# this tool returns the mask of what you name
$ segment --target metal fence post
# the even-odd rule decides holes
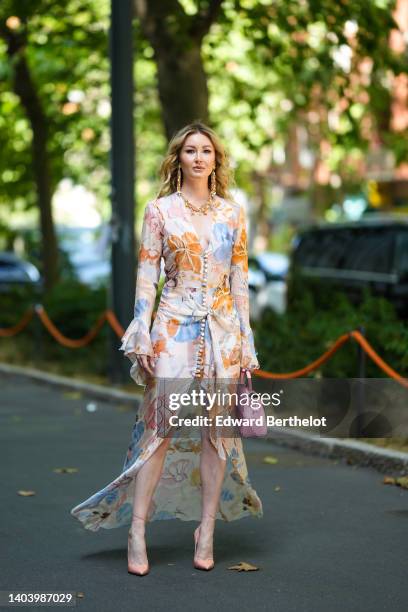
[[[356,421],[357,437],[363,437],[364,427],[365,396],[365,387],[364,382],[366,375],[366,357],[365,352],[358,342],[358,349],[357,353],[358,361],[358,377],[359,381],[358,388],[358,399],[356,409]],[[365,326],[359,326],[358,329],[362,336],[365,336]]]
[[[34,311],[34,315],[33,320],[34,325],[33,338],[33,359],[36,366],[39,366],[41,362],[44,358],[44,341],[43,326],[41,321],[38,315],[38,311],[41,307],[41,304],[36,303],[33,305]]]

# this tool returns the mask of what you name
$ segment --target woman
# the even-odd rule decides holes
[[[161,168],[162,185],[157,198],[147,204],[144,215],[138,263],[134,316],[123,337],[121,349],[132,362],[130,374],[137,384],[145,385],[144,397],[138,413],[122,472],[114,481],[70,511],[88,529],[111,528],[131,523],[128,539],[128,572],[144,576],[149,570],[144,537],[145,522],[175,518],[201,521],[194,533],[195,546],[194,567],[206,570],[213,569],[213,535],[216,518],[229,521],[248,516],[263,517],[262,503],[249,480],[241,438],[216,436],[212,427],[202,426],[198,439],[177,437],[173,428],[166,436],[160,434],[162,412],[159,380],[171,379],[181,384],[221,379],[237,381],[242,367],[251,370],[259,368],[249,321],[247,240],[245,210],[231,199],[227,188],[231,172],[223,146],[214,131],[199,121],[180,130],[171,141]],[[165,282],[152,327],[149,333],[163,257],[165,265]]]

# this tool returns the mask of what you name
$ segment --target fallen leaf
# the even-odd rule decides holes
[[[394,477],[389,476],[385,476],[383,480],[383,484],[391,484],[395,485],[408,489],[408,476]]]
[[[276,491],[280,491],[281,489],[281,487],[279,486],[275,486],[274,489]]]
[[[31,490],[18,490],[17,493],[21,496],[32,496],[36,494],[36,492]]]
[[[383,480],[383,484],[395,484],[395,477],[385,476]]]
[[[84,597],[84,593],[82,592],[77,592],[76,595],[77,598],[82,598]]]
[[[78,468],[68,467],[64,467],[60,468],[55,468],[53,471],[57,473],[73,473],[78,472]]]
[[[64,398],[71,399],[78,399],[82,398],[82,393],[78,391],[66,391],[62,394]]]
[[[259,567],[253,565],[249,563],[241,561],[238,565],[231,566],[227,568],[231,570],[242,571],[254,571],[259,570]]]
[[[408,489],[408,476],[402,476],[404,477],[399,477],[396,479],[396,483],[397,485],[402,487]]]
[[[272,456],[266,456],[263,458],[263,462],[269,464],[274,464],[278,463],[278,459],[276,457]]]

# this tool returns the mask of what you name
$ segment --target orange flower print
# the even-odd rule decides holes
[[[157,251],[158,250],[145,248],[142,243],[140,247],[139,254],[139,259],[141,262],[145,261],[149,261],[152,263],[156,263],[159,257],[160,257],[160,253]]]
[[[223,310],[226,314],[231,314],[233,307],[233,300],[230,291],[228,287],[223,286],[218,288],[214,293],[213,305],[212,306],[214,310]]]
[[[234,347],[232,351],[227,354],[222,353],[223,364],[226,369],[227,369],[239,363],[241,354],[240,348],[238,347]]]
[[[237,265],[241,266],[244,272],[248,271],[247,245],[247,236],[245,227],[243,227],[241,231],[240,236],[238,241],[234,243],[232,254],[231,263],[233,265]]]
[[[168,333],[170,336],[174,336],[177,332],[179,328],[180,323],[179,322],[177,319],[171,319],[167,321],[167,329]]]
[[[171,235],[168,239],[169,248],[175,253],[175,259],[179,269],[193,271],[200,274],[201,268],[201,261],[200,257],[201,251],[201,246],[194,234],[190,232],[184,232],[181,236]]]
[[[152,344],[154,353],[156,355],[160,355],[161,353],[166,351],[166,339],[164,338],[158,338],[157,341]]]

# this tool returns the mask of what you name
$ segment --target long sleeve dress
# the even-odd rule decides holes
[[[241,368],[259,369],[249,317],[247,234],[245,210],[239,203],[217,196],[216,208],[208,216],[210,239],[206,248],[202,245],[192,220],[191,214],[176,192],[149,202],[145,208],[138,262],[134,316],[123,336],[120,348],[132,363],[130,375],[137,384],[145,386],[143,399],[139,408],[121,473],[117,478],[69,511],[87,529],[112,528],[131,523],[134,489],[134,478],[140,468],[164,440],[158,433],[158,403],[160,399],[158,380],[169,378],[182,381],[218,378],[237,381]],[[201,439],[173,437],[168,448],[162,474],[148,510],[148,521],[166,519],[201,520],[201,490],[200,467]],[[211,436],[211,440],[220,457],[227,461],[217,517],[229,522],[246,516],[263,517],[262,503],[249,479],[241,438],[237,436],[215,437]],[[154,377],[146,377],[136,358],[137,353],[155,357]],[[160,275],[162,257],[164,261],[165,281],[152,327],[152,317]]]

